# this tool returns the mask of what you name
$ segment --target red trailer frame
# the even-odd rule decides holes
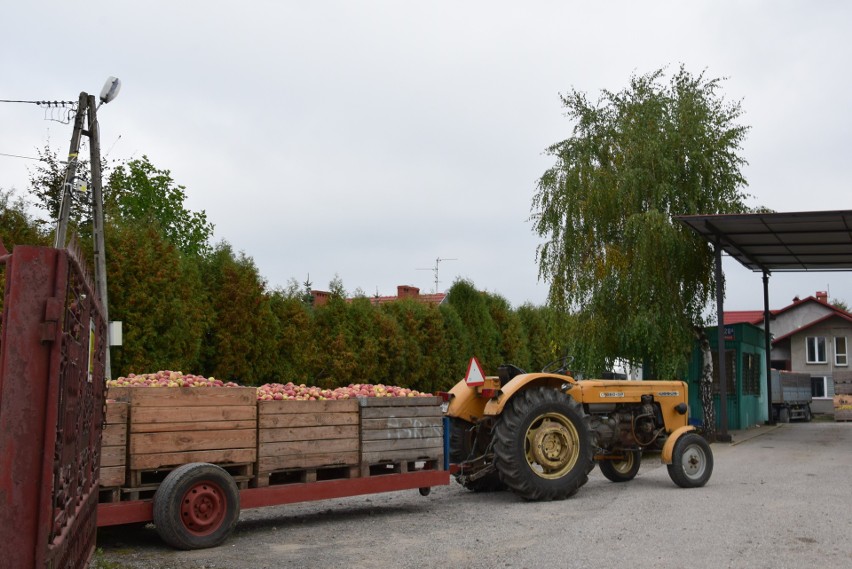
[[[421,489],[421,494],[433,486],[449,485],[449,470],[423,470],[416,472],[389,474],[358,478],[287,484],[285,485],[246,489],[239,492],[240,502],[240,509],[247,509],[322,500],[412,489]],[[98,528],[124,524],[149,522],[153,520],[153,499],[111,503],[102,503],[98,505]]]

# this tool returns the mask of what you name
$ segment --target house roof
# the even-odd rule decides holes
[[[757,324],[763,322],[763,311],[759,310],[753,311],[724,311],[724,324],[729,325],[744,323]]]
[[[689,227],[712,243],[718,243],[726,253],[751,270],[759,272],[814,271],[852,270],[852,210],[833,211],[675,216],[677,220]]]
[[[773,344],[779,342],[833,318],[840,318],[852,323],[852,315],[848,314],[843,311],[839,311],[836,313],[829,313],[824,316],[793,330],[782,336],[773,339]]]
[[[797,328],[782,336],[773,339],[773,343],[783,340],[832,318],[837,317],[852,323],[852,314],[841,309],[820,298],[810,296],[803,299],[796,299],[789,305],[780,309],[770,311],[771,317],[773,318],[809,303],[815,303],[830,309],[832,311],[820,317]],[[723,320],[726,325],[745,323],[760,325],[763,321],[763,311],[758,310],[750,311],[725,311]]]
[[[432,304],[440,304],[443,302],[447,295],[446,293],[435,293],[431,294],[420,294],[416,296],[407,297],[405,296],[378,296],[368,297],[368,299],[373,304],[381,304],[398,301],[408,298],[421,302]]]

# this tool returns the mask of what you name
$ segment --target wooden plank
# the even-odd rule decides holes
[[[257,399],[257,389],[250,387],[224,388],[196,388],[186,387],[164,388],[131,388],[129,399],[132,408],[131,417],[137,407],[188,407],[211,406],[247,406],[256,407]]]
[[[131,424],[154,423],[195,422],[218,421],[230,421],[255,420],[257,413],[257,407],[253,406],[232,406],[218,407],[204,406],[181,408],[151,408],[139,407],[133,408],[130,419]]]
[[[436,427],[443,427],[443,417],[387,417],[389,418],[371,419],[362,419],[362,429],[366,430],[401,429],[415,428]]]
[[[416,450],[407,449],[406,450],[390,451],[382,451],[366,453],[362,453],[362,465],[376,464],[384,462],[431,460],[438,460],[439,462],[443,460],[443,450],[431,449]]]
[[[101,446],[122,446],[126,445],[127,439],[127,428],[126,424],[115,424],[109,425],[109,424],[104,427],[102,434],[102,439]]]
[[[365,430],[361,433],[362,441],[390,440],[409,439],[418,439],[435,438],[443,440],[443,427],[435,426],[430,427],[399,429]]]
[[[286,414],[313,413],[333,412],[336,413],[358,413],[358,402],[355,398],[347,400],[319,400],[313,401],[291,400],[286,400],[258,401],[257,404],[260,415],[285,413]]]
[[[361,447],[362,449],[362,454],[368,454],[372,452],[388,451],[392,451],[408,449],[443,449],[443,438],[432,438],[410,439],[362,441]]]
[[[355,439],[340,439],[321,441],[287,441],[259,444],[258,452],[260,456],[265,457],[282,455],[294,455],[299,456],[303,455],[335,453],[338,452],[342,453],[359,450],[359,442],[356,437]]]
[[[99,485],[103,487],[123,486],[125,482],[125,475],[126,471],[124,466],[115,466],[111,467],[101,467],[99,473]]]
[[[366,407],[361,409],[361,415],[362,419],[370,419],[394,417],[429,417],[442,416],[442,412],[440,407],[382,407],[374,408]]]
[[[237,430],[229,429],[227,430],[155,433],[135,433],[130,439],[129,448],[131,456],[158,453],[164,453],[221,449],[238,449],[255,448],[257,433],[255,429],[243,429]]]
[[[131,434],[162,432],[184,432],[193,431],[254,429],[256,425],[255,421],[251,420],[243,421],[212,421],[206,422],[202,421],[194,422],[162,423],[132,423],[130,429]]]
[[[288,456],[276,456],[260,457],[258,460],[258,471],[261,475],[275,471],[289,469],[298,469],[331,466],[353,466],[358,464],[359,460],[359,455],[357,451],[352,452],[340,453],[331,453],[297,456],[292,455]]]
[[[106,404],[105,423],[110,424],[122,424],[127,422],[129,405],[125,402],[113,401],[107,401]]]
[[[340,425],[358,425],[359,416],[357,410],[354,412],[339,412],[327,413],[323,412],[314,414],[298,413],[290,413],[268,414],[261,412],[258,418],[258,427],[263,428],[290,427],[306,427]]]
[[[441,398],[434,396],[426,397],[366,397],[358,398],[359,403],[362,408],[367,407],[389,407],[418,406],[438,406],[440,409]]]
[[[314,427],[300,428],[259,429],[259,440],[261,444],[265,443],[287,441],[309,441],[318,446],[322,446],[326,440],[334,439],[349,438],[357,440],[359,435],[359,430],[357,425]]]
[[[126,463],[126,447],[122,446],[102,446],[101,453],[100,464],[101,468],[107,467],[124,466]]]
[[[222,464],[227,463],[245,463],[256,462],[257,449],[235,449],[213,450],[183,452],[131,455],[129,467],[132,470],[148,470],[166,467],[174,467],[193,462],[206,462]]]

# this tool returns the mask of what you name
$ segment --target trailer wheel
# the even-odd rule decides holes
[[[779,410],[779,416],[778,421],[781,423],[789,423],[790,421],[790,413],[788,408],[784,407]]]
[[[713,468],[713,456],[709,443],[701,436],[695,433],[686,433],[677,440],[674,447],[672,457],[672,464],[667,465],[668,472],[674,483],[683,488],[692,488],[704,486],[711,476]]]
[[[805,405],[804,421],[807,422],[811,422],[812,418],[812,415],[811,410],[809,405]]]
[[[503,482],[517,494],[528,500],[546,500],[563,499],[574,495],[588,480],[588,474],[594,466],[591,439],[582,408],[571,396],[552,388],[536,387],[527,389],[515,396],[503,411],[501,420],[496,427],[495,464]]]
[[[153,519],[158,533],[163,541],[178,549],[202,549],[219,545],[231,534],[239,516],[239,491],[232,477],[223,469],[216,465],[205,463],[190,463],[177,468],[170,473],[158,488],[153,498]]]
[[[640,467],[642,454],[641,451],[629,451],[625,453],[625,458],[621,460],[604,459],[599,462],[599,466],[602,473],[609,480],[617,483],[630,481],[637,475]]]

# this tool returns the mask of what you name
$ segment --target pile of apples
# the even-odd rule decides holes
[[[342,400],[360,397],[427,397],[431,394],[396,386],[388,386],[381,384],[351,384],[347,386],[333,389],[322,389],[318,387],[288,382],[287,384],[273,383],[264,385],[258,388],[258,400]]]
[[[224,382],[213,377],[207,378],[198,375],[184,374],[180,371],[162,370],[155,373],[142,374],[138,375],[132,373],[127,376],[107,381],[107,387],[240,387],[234,382]]]

